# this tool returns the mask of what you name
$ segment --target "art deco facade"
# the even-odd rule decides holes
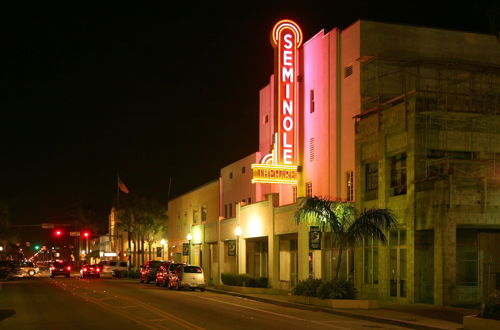
[[[220,273],[237,272],[268,277],[272,288],[288,290],[298,281],[309,277],[332,278],[331,265],[337,258],[337,251],[329,247],[330,234],[324,233],[320,250],[310,250],[309,227],[295,224],[292,218],[301,197],[317,195],[336,200],[356,201],[358,209],[375,207],[392,209],[399,219],[400,227],[388,234],[390,244],[385,247],[370,241],[349,251],[342,265],[341,276],[354,281],[361,297],[441,304],[456,304],[476,302],[500,283],[500,257],[494,244],[500,237],[500,76],[500,45],[493,36],[454,31],[362,21],[358,21],[344,30],[321,31],[300,47],[298,128],[298,162],[301,172],[297,185],[252,183],[251,166],[271,152],[274,130],[274,74],[270,78],[270,83],[260,91],[259,151],[221,169],[220,178],[169,202],[169,254],[172,258],[200,264],[207,269],[211,283],[220,283]],[[183,253],[182,244],[187,244],[188,250]],[[235,230],[238,226],[242,232],[237,236]]]

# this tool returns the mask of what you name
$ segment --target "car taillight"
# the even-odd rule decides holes
[[[67,266],[67,268],[66,266],[67,270],[71,270],[71,266]]]
[[[83,268],[83,271],[86,272],[87,270],[87,268]]]
[[[98,268],[95,269],[97,270],[95,271],[100,272],[100,269]]]
[[[54,267],[50,267],[50,270],[54,270],[55,268]]]

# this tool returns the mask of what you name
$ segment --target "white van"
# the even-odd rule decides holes
[[[202,267],[198,266],[188,265],[180,265],[176,270],[176,274],[178,278],[176,288],[188,288],[192,290],[198,289],[201,291],[205,291],[206,286],[206,282],[204,277],[204,273]]]
[[[100,264],[102,268],[101,275],[111,277],[114,270],[122,271],[126,271],[128,270],[128,266],[126,261],[112,260],[105,260],[107,261],[102,261]]]

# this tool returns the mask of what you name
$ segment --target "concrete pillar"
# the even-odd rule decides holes
[[[302,224],[298,226],[298,244],[297,248],[298,258],[298,280],[306,280],[309,276],[309,226],[305,225],[306,224]]]

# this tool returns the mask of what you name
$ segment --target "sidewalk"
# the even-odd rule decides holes
[[[473,315],[478,314],[479,310],[449,307],[445,307],[420,304],[382,303],[381,308],[364,310],[360,309],[336,309],[325,307],[301,304],[288,301],[288,297],[284,295],[262,294],[241,294],[236,292],[224,291],[213,288],[207,288],[208,291],[236,296],[277,305],[315,311],[320,311],[369,321],[382,323],[405,327],[413,329],[463,329],[462,318],[466,315]]]

